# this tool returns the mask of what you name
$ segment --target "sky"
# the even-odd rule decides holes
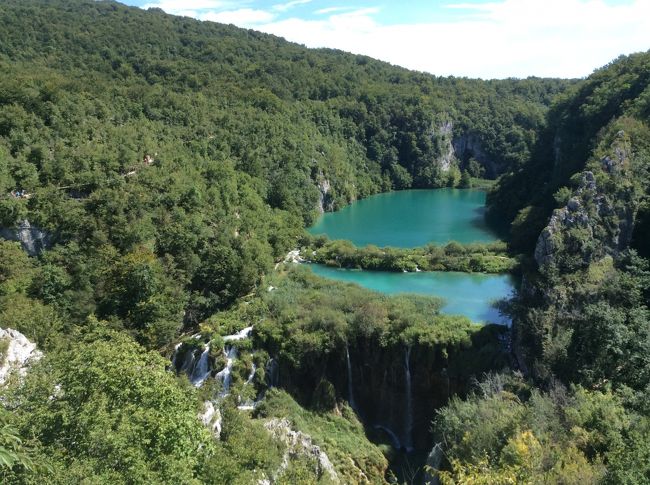
[[[126,4],[146,8],[157,7],[168,13],[235,25],[277,35],[309,47],[328,47],[366,55],[408,68],[443,76],[452,75],[487,79],[532,76],[573,78],[585,76],[621,55],[650,49],[650,0],[328,0],[119,0]]]

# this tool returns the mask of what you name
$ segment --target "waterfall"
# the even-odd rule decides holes
[[[231,373],[233,364],[237,357],[237,348],[233,346],[226,349],[226,353],[225,351],[227,361],[226,366],[223,370],[216,374],[216,378],[222,382],[222,390],[220,394],[221,397],[225,397],[228,393],[231,385],[232,377]]]
[[[175,345],[174,350],[172,357],[171,368],[175,371],[177,370],[178,362],[177,364],[178,351],[181,346],[182,346],[182,342],[179,342],[179,343]]]
[[[411,347],[410,345],[406,347],[405,358],[405,383],[406,399],[405,422],[405,438],[403,444],[407,452],[413,450],[412,438],[413,418],[412,387],[410,367],[410,361]]]
[[[190,378],[191,383],[196,387],[200,387],[210,374],[209,363],[209,358],[210,346],[206,345],[204,349],[194,367],[191,373]]]
[[[198,349],[193,349],[187,350],[182,363],[179,363],[178,358],[179,353],[183,348],[183,342],[176,344],[171,363],[171,368],[180,373],[186,373],[194,386],[198,387],[202,385],[209,376],[211,372],[209,358],[210,348],[209,344],[204,345],[202,353],[197,357]],[[227,367],[216,375],[223,382],[225,392],[227,392],[230,386],[231,378],[230,374],[234,360],[237,358],[237,352],[234,346],[226,346],[224,350],[227,358]],[[248,326],[234,334],[222,337],[224,342],[232,342],[242,340],[249,337],[253,329],[253,326]],[[202,334],[198,333],[190,337],[197,340],[202,338]]]
[[[346,359],[347,367],[348,389],[348,396],[349,404],[356,413],[356,404],[354,399],[353,386],[353,381],[351,364],[348,345],[346,342]]]
[[[390,438],[393,444],[393,447],[398,450],[401,449],[402,446],[399,439],[395,433],[389,428],[385,426],[381,425],[374,425],[373,427],[380,430],[384,431]]]
[[[257,401],[252,400],[248,399],[236,407],[241,410],[253,410],[257,404]],[[243,386],[244,387],[251,383],[255,375],[257,368],[254,362],[251,365],[251,371],[246,380]],[[241,396],[238,397],[238,402],[241,402]]]
[[[275,359],[271,358],[268,362],[266,368],[266,379],[268,387],[277,387],[279,379],[279,365]]]
[[[198,415],[205,425],[211,428],[216,437],[220,436],[222,424],[222,417],[218,406],[222,398],[226,397],[230,391],[232,380],[232,368],[238,356],[236,345],[224,345],[223,352],[226,358],[226,366],[214,377],[222,383],[222,388],[218,397],[212,401],[204,401],[204,411]],[[196,387],[200,387],[211,374],[210,363],[210,344],[205,344],[197,360],[198,349],[194,348],[186,350],[182,364],[179,365],[178,358],[179,352],[182,348],[183,342],[176,344],[170,366],[174,371],[187,374],[192,384]],[[236,342],[249,337],[254,327],[249,326],[234,334],[222,337],[224,342]],[[256,367],[253,362],[252,367],[244,386],[251,383],[255,375]],[[238,407],[239,409],[252,410],[256,403],[249,401]],[[202,338],[202,334],[198,333],[191,337],[197,340]]]
[[[226,342],[241,340],[242,340],[250,336],[251,332],[252,332],[253,326],[248,326],[250,327],[246,327],[239,332],[235,334],[226,336],[223,337],[223,341]]]
[[[251,371],[244,385],[248,385],[253,379],[257,368],[256,367],[255,363],[252,363],[251,367]]]

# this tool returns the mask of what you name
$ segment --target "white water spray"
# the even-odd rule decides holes
[[[413,450],[412,438],[413,420],[412,385],[410,367],[410,362],[411,346],[407,346],[405,356],[405,373],[406,401],[405,424],[405,438],[403,444],[407,452]]]
[[[229,393],[230,387],[232,380],[232,368],[235,361],[237,357],[237,350],[235,346],[226,348],[225,354],[227,359],[225,368],[218,373],[217,372],[216,378],[222,382],[222,390],[220,393],[220,397],[225,397]]]
[[[209,368],[209,360],[210,346],[206,345],[198,360],[194,366],[191,373],[190,378],[191,383],[196,387],[200,387],[203,383],[209,376],[211,372]]]
[[[223,341],[226,342],[242,340],[250,336],[251,333],[253,329],[253,326],[248,326],[250,327],[246,327],[240,331],[235,334],[226,336],[223,337]]]
[[[253,379],[257,368],[256,367],[255,363],[252,363],[251,367],[251,371],[244,385],[247,385],[251,383]]]
[[[385,426],[381,425],[374,425],[374,428],[377,429],[384,431],[390,438],[392,442],[394,448],[399,450],[402,446],[399,439],[395,433],[389,428]]]
[[[354,401],[353,383],[352,370],[348,346],[346,342],[346,360],[347,366],[348,388],[348,396],[349,404],[355,412],[357,410],[355,400]]]

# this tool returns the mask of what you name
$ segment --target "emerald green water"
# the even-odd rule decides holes
[[[485,191],[466,189],[438,189],[434,190],[409,190],[392,192],[375,195],[353,203],[336,212],[323,214],[309,230],[313,235],[325,234],[331,239],[346,239],[358,246],[373,244],[381,247],[388,246],[409,248],[426,245],[431,242],[441,244],[454,240],[462,243],[495,241],[498,237],[488,229],[484,221],[484,211],[486,195]]]
[[[441,311],[448,314],[463,315],[476,322],[508,324],[510,320],[499,312],[492,304],[497,300],[509,297],[514,283],[511,275],[491,275],[475,273],[443,272],[428,272],[406,273],[338,269],[316,264],[309,265],[313,272],[325,278],[354,283],[366,288],[388,294],[409,293],[441,297],[446,301]]]
[[[354,203],[337,212],[324,214],[308,231],[313,234],[325,234],[331,239],[348,239],[358,246],[373,244],[378,246],[415,247],[431,243],[444,244],[452,240],[464,243],[496,241],[498,237],[484,224],[485,191],[458,189],[437,189],[433,190],[410,190],[379,194]],[[314,264],[310,267],[317,274],[324,277],[358,284],[369,289],[389,294],[410,293],[440,297],[445,300],[443,313],[464,315],[476,322],[508,324],[509,320],[494,308],[494,302],[510,296],[514,283],[511,275],[494,275],[471,273],[437,272],[401,273],[339,269]]]

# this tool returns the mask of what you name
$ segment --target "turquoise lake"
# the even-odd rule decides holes
[[[484,223],[485,192],[477,190],[449,189],[399,191],[377,195],[353,203],[339,211],[325,214],[308,231],[313,234],[325,234],[331,239],[348,239],[358,246],[373,244],[378,246],[415,247],[430,243],[443,244],[455,240],[463,243],[476,242],[488,242],[498,240],[497,236]],[[508,324],[510,320],[501,315],[493,305],[495,301],[510,297],[514,284],[513,276],[474,273],[434,272],[400,273],[341,269],[312,264],[311,269],[322,277],[353,283],[385,294],[412,293],[443,298],[446,302],[442,309],[443,313],[464,315],[476,322]]]
[[[434,190],[412,190],[398,191],[375,195],[353,203],[338,211],[323,214],[309,230],[313,235],[325,234],[331,239],[346,239],[358,246],[373,244],[381,247],[388,246],[407,248],[421,246],[431,243],[443,244],[453,240],[463,243],[478,242],[492,242],[499,238],[485,225],[484,218],[486,193],[480,190],[460,189],[438,189]]]
[[[494,301],[510,296],[514,282],[510,275],[492,275],[473,273],[443,272],[431,272],[401,273],[339,269],[311,263],[311,268],[314,273],[326,278],[353,283],[369,289],[388,294],[407,293],[441,297],[446,301],[441,311],[447,314],[463,315],[475,322],[509,324],[509,319],[501,315],[492,305]]]

